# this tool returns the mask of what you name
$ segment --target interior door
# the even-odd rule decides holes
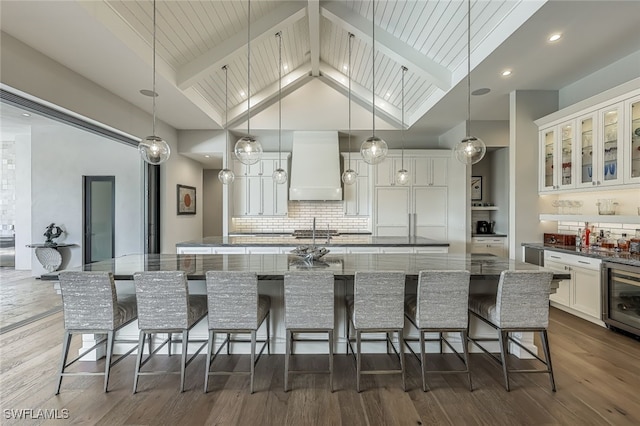
[[[409,197],[410,195],[408,187],[381,187],[376,188],[375,221],[376,236],[409,236]]]
[[[83,264],[91,263],[115,257],[115,176],[83,176],[83,203],[84,207],[83,222],[85,231],[83,241]]]
[[[415,236],[430,238],[438,240],[447,240],[447,218],[448,214],[447,209],[447,187],[429,187],[413,187],[413,200],[414,224],[413,223]]]

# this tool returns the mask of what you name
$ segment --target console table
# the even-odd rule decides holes
[[[36,249],[35,250],[36,257],[42,266],[49,272],[57,271],[63,260],[63,254],[57,249],[68,247],[77,246],[77,244],[58,243],[54,245],[42,244],[30,244],[25,246],[27,247]]]

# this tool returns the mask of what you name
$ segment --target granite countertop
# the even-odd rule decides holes
[[[290,235],[282,235],[264,234],[262,235],[228,236],[207,237],[199,239],[177,243],[176,247],[199,247],[206,246],[213,247],[236,246],[250,247],[255,246],[281,246],[285,247],[312,244],[312,238],[295,238]],[[316,237],[316,245],[325,247],[364,246],[387,246],[391,247],[414,246],[423,246],[448,247],[449,243],[445,241],[441,241],[420,237],[386,237],[372,236],[368,234],[344,234],[332,237],[328,244],[325,238],[320,238]]]
[[[497,233],[489,234],[485,233],[481,234],[476,233],[472,233],[472,237],[487,237],[491,238],[492,237],[505,238],[508,236],[505,234]]]
[[[420,270],[470,270],[472,280],[497,280],[503,270],[545,270],[542,267],[501,257],[477,255],[440,254],[328,254],[319,261],[308,264],[292,255],[282,254],[231,254],[227,255],[197,254],[180,255],[176,254],[135,254],[89,264],[68,270],[101,271],[113,272],[115,280],[132,280],[134,272],[143,271],[169,271],[184,270],[190,280],[204,280],[206,271],[212,270],[223,271],[249,271],[256,272],[261,280],[281,280],[286,272],[301,270],[321,270],[332,271],[337,279],[353,279],[355,272],[364,270],[383,271],[403,271],[410,279],[417,279]],[[57,281],[59,271],[41,275],[42,280]],[[570,273],[554,272],[554,280],[570,279]]]
[[[543,250],[547,250],[599,259],[603,261],[640,267],[640,254],[631,254],[628,252],[617,252],[613,250],[594,248],[578,248],[572,245],[571,246],[547,245],[540,243],[522,243],[523,247],[537,248]]]

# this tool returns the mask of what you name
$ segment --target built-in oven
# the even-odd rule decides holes
[[[633,334],[640,338],[640,267],[605,262],[602,269],[603,301],[603,320],[609,328],[622,330]]]

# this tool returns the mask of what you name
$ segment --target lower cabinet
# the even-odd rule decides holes
[[[507,238],[501,237],[472,237],[471,253],[486,254],[490,254],[501,257],[508,257]]]
[[[602,315],[601,271],[600,273],[601,260],[580,256],[561,253],[545,250],[544,259],[544,267],[555,271],[570,272],[571,276],[570,280],[561,281],[556,293],[550,295],[551,305],[587,320],[603,326],[605,326],[601,319]]]

